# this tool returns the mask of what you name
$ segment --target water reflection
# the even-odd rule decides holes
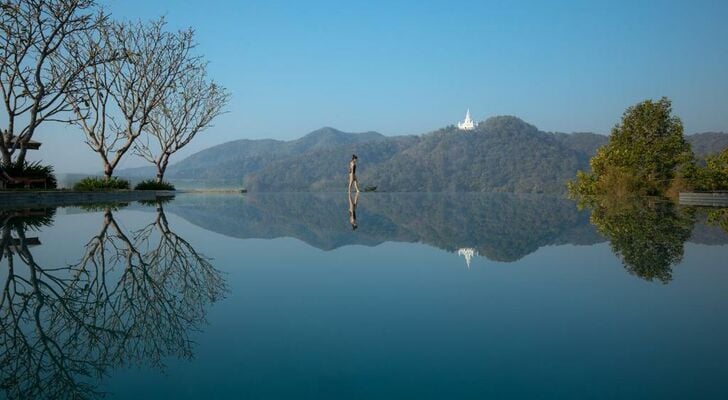
[[[0,211],[2,238],[0,242],[0,265],[8,269],[0,300],[0,385],[9,398],[81,398],[96,397],[98,379],[109,373],[112,368],[128,365],[162,366],[164,357],[191,358],[193,349],[188,333],[204,323],[207,306],[220,298],[225,292],[225,282],[207,258],[196,251],[191,244],[173,232],[159,203],[153,220],[141,229],[129,230],[116,220],[114,206],[104,206],[99,229],[88,241],[77,262],[67,265],[42,265],[34,259],[31,248],[41,244],[31,233],[52,224],[54,210]]]
[[[356,208],[359,198],[359,191],[352,198],[352,194],[350,191],[348,195],[349,205],[349,223],[351,224],[352,230],[356,230],[358,227],[356,213]]]
[[[724,232],[728,233],[728,207],[723,209],[711,209],[707,211],[707,222],[712,225],[720,227]]]
[[[454,253],[461,249],[469,249],[492,260],[509,262],[518,260],[543,246],[568,243],[581,244],[593,244],[603,240],[588,221],[589,212],[577,212],[573,202],[560,198],[524,195],[464,193],[452,194],[405,194],[363,193],[359,199],[353,198],[347,199],[338,194],[293,193],[289,194],[257,194],[244,197],[228,196],[180,196],[168,206],[168,210],[205,229],[236,238],[265,238],[294,237],[320,249],[329,250],[352,244],[374,246],[388,241],[425,243]],[[352,211],[356,211],[356,232],[352,232]],[[349,208],[349,223],[344,223],[342,211]]]
[[[589,206],[592,210],[591,221],[600,233],[607,238],[613,251],[622,261],[627,271],[636,276],[649,281],[656,280],[667,284],[672,278],[672,267],[682,260],[685,242],[690,238],[695,222],[695,210],[690,208],[679,208],[667,199],[655,198],[601,198],[591,201]]]
[[[325,251],[352,244],[375,246],[388,241],[424,243],[462,256],[468,269],[478,256],[501,262],[517,261],[544,246],[565,244],[588,245],[608,241],[629,272],[643,279],[666,282],[671,279],[673,266],[682,259],[683,246],[686,241],[708,244],[727,244],[728,235],[711,225],[726,224],[726,216],[718,211],[709,211],[677,206],[665,199],[600,199],[584,209],[578,209],[572,200],[554,197],[529,195],[464,193],[450,194],[362,194],[361,198],[348,196],[349,224],[342,224],[341,209],[347,207],[340,195],[297,193],[293,194],[258,194],[244,197],[224,196],[181,196],[169,205],[170,211],[205,229],[238,238],[265,238],[294,237]],[[357,208],[367,211],[357,217]]]

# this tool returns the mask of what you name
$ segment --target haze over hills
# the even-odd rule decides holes
[[[258,192],[301,191],[339,191],[346,185],[347,164],[352,154],[359,155],[358,177],[362,186],[372,185],[383,191],[491,191],[533,193],[562,193],[565,189],[565,182],[573,178],[577,170],[589,169],[588,161],[599,147],[607,142],[608,136],[585,132],[568,134],[544,132],[514,116],[498,116],[479,123],[474,130],[464,131],[450,126],[419,136],[385,136],[376,132],[350,133],[325,127],[292,141],[243,139],[225,143],[198,152],[168,167],[166,178],[170,180],[230,180],[235,186]],[[705,133],[686,136],[700,158],[728,147],[728,133]],[[120,175],[134,178],[154,176],[154,169],[145,167],[121,171]]]

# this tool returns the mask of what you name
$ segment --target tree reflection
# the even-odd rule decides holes
[[[592,209],[591,222],[596,226],[597,230],[609,240],[612,250],[620,257],[629,273],[649,281],[657,280],[667,284],[672,278],[672,266],[682,261],[685,242],[690,238],[695,219],[689,210],[680,210],[671,202],[666,199],[656,198],[614,198],[604,197],[591,200],[588,205]]]
[[[207,306],[221,297],[225,291],[224,281],[209,259],[200,254],[186,241],[172,231],[160,203],[153,222],[138,231],[127,231],[115,218],[113,208],[105,208],[99,232],[89,240],[79,261],[73,264],[55,268],[43,267],[34,259],[30,248],[39,241],[25,234],[52,222],[52,212],[33,218],[16,212],[3,215],[0,259],[7,264],[7,277],[0,299],[0,384],[10,398],[90,398],[98,395],[93,381],[103,376],[113,367],[135,364],[162,367],[164,357],[190,358],[193,354],[189,333],[204,324]]]
[[[723,209],[712,210],[708,212],[708,223],[719,227],[728,234],[728,208],[721,208]]]

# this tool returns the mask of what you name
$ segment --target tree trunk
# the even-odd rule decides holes
[[[157,183],[162,183],[163,181],[164,171],[159,164],[158,166],[157,164],[157,170],[156,179]]]
[[[165,174],[169,159],[170,155],[169,153],[163,153],[159,159],[157,163],[157,173],[156,178],[158,183],[162,183],[163,181],[164,174]]]
[[[33,136],[36,128],[40,122],[37,121],[41,99],[45,96],[45,91],[42,85],[38,93],[35,98],[35,102],[31,108],[30,113],[28,128],[26,133],[16,138],[20,151],[16,160],[16,165],[22,166],[25,161],[27,150],[27,144]],[[38,76],[36,72],[36,81]]]
[[[23,147],[22,147],[19,152],[16,161],[16,165],[21,166],[24,164],[26,156],[27,150],[27,148]]]
[[[107,181],[111,179],[113,173],[113,169],[114,169],[108,162],[104,162],[104,174]]]
[[[5,145],[0,145],[0,151],[1,159],[0,161],[3,168],[8,168],[10,167],[12,163],[12,159],[10,154],[8,150]]]

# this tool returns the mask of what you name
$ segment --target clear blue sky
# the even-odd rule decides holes
[[[627,106],[647,98],[669,96],[688,133],[711,130],[728,131],[728,1],[412,1],[249,1],[101,0],[115,18],[154,18],[164,14],[172,28],[194,27],[201,52],[210,60],[210,74],[234,94],[227,113],[182,155],[219,143],[240,138],[295,138],[324,125],[348,131],[376,130],[388,135],[422,133],[456,122],[468,106],[477,120],[500,114],[516,115],[544,130],[609,132]],[[41,153],[45,160],[58,165],[59,172],[99,169],[94,154],[82,148],[78,157],[59,158],[48,151]],[[52,144],[64,129],[45,128],[40,139]]]

